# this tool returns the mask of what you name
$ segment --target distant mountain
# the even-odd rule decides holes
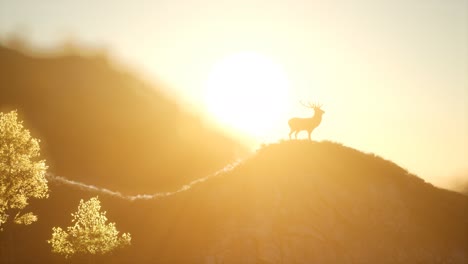
[[[453,185],[453,189],[462,193],[466,195],[468,195],[468,176],[467,176],[462,179],[459,180],[459,184],[458,182],[454,187]]]
[[[162,94],[158,89],[144,82],[122,69],[111,65],[103,56],[87,57],[74,56],[34,57],[0,46],[0,111],[17,109],[27,128],[31,129],[34,136],[42,140],[41,148],[50,166],[49,172],[87,183],[131,193],[171,190],[186,182],[211,172],[236,158],[236,152],[242,152],[243,148],[237,143],[220,133],[208,127],[196,116],[180,109],[172,99]]]
[[[333,142],[287,141],[266,146],[231,170],[193,186],[188,190],[166,198],[130,201],[100,193],[100,198],[110,220],[116,222],[119,230],[132,233],[132,246],[101,259],[98,263],[409,263],[468,263],[468,197],[458,193],[434,187],[390,161]],[[19,263],[28,263],[36,261],[43,263],[63,263],[62,259],[49,253],[50,248],[44,241],[50,237],[51,227],[55,225],[65,226],[70,220],[70,215],[76,208],[79,198],[87,198],[98,194],[55,181],[50,181],[52,192],[49,199],[34,202],[33,206],[38,212],[40,221],[32,226],[16,228],[7,232],[14,238],[10,244],[14,253],[12,259]]]

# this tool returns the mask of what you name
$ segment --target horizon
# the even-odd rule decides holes
[[[22,34],[36,50],[53,50],[70,38],[79,45],[104,48],[120,63],[137,69],[139,75],[156,83],[160,81],[168,84],[169,90],[182,106],[187,103],[207,119],[217,123],[227,132],[240,138],[250,137],[246,142],[254,148],[262,143],[286,139],[288,135],[287,119],[296,116],[311,116],[313,112],[302,107],[298,101],[321,102],[326,112],[321,125],[311,134],[314,140],[332,140],[366,152],[371,152],[392,161],[429,182],[446,187],[454,180],[468,175],[468,1],[438,2],[419,1],[408,3],[404,1],[389,1],[378,3],[362,0],[347,4],[300,1],[279,2],[257,1],[253,4],[242,1],[231,4],[209,0],[185,3],[178,1],[140,1],[141,5],[123,1],[84,5],[52,1],[42,2],[40,10],[24,1],[2,1],[0,3],[0,43],[15,34]],[[230,97],[229,102],[223,95],[236,89],[229,86],[236,76],[242,77],[237,86],[248,87]],[[245,112],[230,112],[237,104],[246,107]],[[251,77],[248,73],[259,68],[266,70]],[[263,125],[256,121],[263,117],[265,121]],[[97,22],[87,17],[103,18]],[[252,69],[242,72],[251,63]],[[245,97],[251,97],[248,103],[244,103]]]

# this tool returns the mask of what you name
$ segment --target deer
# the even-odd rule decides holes
[[[302,105],[306,107],[314,110],[314,116],[313,116],[309,118],[300,118],[296,117],[289,119],[288,124],[290,128],[289,138],[291,139],[291,135],[295,132],[295,139],[297,139],[297,135],[300,131],[304,130],[308,132],[308,139],[311,140],[311,134],[314,129],[319,126],[322,120],[322,115],[326,112],[321,109],[321,105],[308,103],[307,105],[301,102],[300,102]]]

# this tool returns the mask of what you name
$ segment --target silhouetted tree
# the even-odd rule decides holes
[[[130,245],[132,236],[128,233],[124,233],[120,237],[114,223],[107,223],[106,211],[100,212],[101,206],[98,197],[94,197],[87,201],[80,200],[77,213],[72,213],[72,225],[68,227],[66,231],[59,227],[53,227],[52,238],[47,241],[52,247],[52,252],[62,255],[68,258],[76,254],[95,255],[102,255],[110,252],[117,248]]]
[[[0,231],[2,231],[5,223],[11,218],[14,223],[27,225],[36,221],[38,217],[31,212],[24,213],[23,210],[28,204],[29,198],[48,198],[48,187],[45,175],[47,167],[44,160],[37,160],[40,154],[39,140],[31,137],[30,132],[23,127],[22,121],[18,121],[17,112],[13,111],[6,114],[0,112]]]

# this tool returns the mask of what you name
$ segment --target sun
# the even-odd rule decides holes
[[[208,111],[224,126],[236,131],[258,139],[269,136],[278,124],[286,119],[287,103],[288,105],[289,82],[286,74],[282,66],[263,54],[252,52],[241,52],[227,56],[214,65],[208,77],[205,87],[205,103]]]

